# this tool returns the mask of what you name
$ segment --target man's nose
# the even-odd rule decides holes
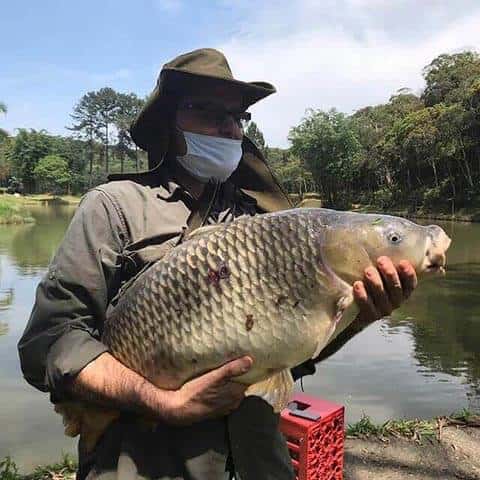
[[[226,115],[223,120],[223,121],[219,126],[219,135],[223,137],[235,139],[240,139],[242,135],[241,129],[237,122],[232,115]]]

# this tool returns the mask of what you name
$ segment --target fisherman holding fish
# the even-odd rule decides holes
[[[162,389],[116,359],[101,340],[109,306],[116,304],[128,288],[129,281],[183,242],[199,226],[229,222],[238,216],[262,214],[292,208],[289,199],[276,182],[256,146],[243,135],[242,127],[250,118],[248,107],[276,91],[272,85],[264,82],[245,82],[234,79],[224,54],[212,49],[200,49],[180,56],[164,65],[153,93],[131,128],[132,137],[137,145],[148,152],[149,172],[110,175],[108,183],[94,188],[84,196],[58,250],[38,288],[32,314],[18,346],[23,373],[27,381],[41,391],[50,392],[52,402],[58,404],[75,399],[121,410],[122,414],[111,422],[94,445],[87,443],[83,425],[70,426],[70,433],[80,433],[78,479],[117,478],[128,480],[140,477],[165,479],[218,480],[234,474],[241,480],[288,480],[294,476],[285,442],[278,430],[278,416],[267,402],[256,396],[243,397],[247,386],[234,381],[254,368],[250,355],[240,357],[191,380],[175,390]],[[383,255],[374,266],[364,269],[363,279],[353,282],[353,296],[360,311],[359,318],[322,352],[322,358],[336,350],[362,327],[392,312],[412,293],[417,281],[414,266],[408,261],[394,262]],[[309,361],[293,369],[295,378],[314,371],[314,361]],[[214,283],[223,275],[220,268],[209,280]],[[252,328],[253,319],[247,318],[246,329]]]

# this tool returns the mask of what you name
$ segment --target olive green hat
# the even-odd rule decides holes
[[[131,126],[130,132],[133,140],[141,148],[145,150],[167,151],[169,133],[168,128],[169,115],[176,104],[178,98],[187,94],[197,94],[210,91],[214,88],[220,86],[239,95],[242,99],[244,109],[276,91],[274,86],[265,82],[244,82],[234,79],[229,65],[224,55],[217,50],[207,48],[193,51],[177,57],[163,66],[155,87],[142,110]]]

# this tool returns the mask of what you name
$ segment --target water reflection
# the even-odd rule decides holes
[[[1,321],[0,322],[0,336],[8,333],[8,323]]]
[[[53,256],[58,245],[63,237],[69,219],[73,213],[74,208],[70,206],[55,206],[32,207],[32,214],[36,220],[35,224],[9,227],[4,229],[0,229],[0,249],[7,251],[13,261],[23,275],[35,275],[47,266]]]
[[[480,242],[476,241],[480,227],[461,224],[455,225],[450,224],[446,226],[454,240],[449,255],[449,264],[446,278],[427,280],[415,294],[414,301],[408,303],[402,310],[402,314],[394,315],[389,323],[392,327],[406,321],[409,323],[413,340],[413,356],[423,369],[419,371],[425,375],[438,372],[465,379],[468,384],[478,385],[480,377]]]
[[[70,207],[48,207],[40,206],[31,208],[32,214],[38,220],[32,225],[0,226],[0,359],[0,392],[0,459],[10,454],[24,470],[30,470],[40,463],[56,461],[60,457],[62,450],[73,452],[75,443],[64,437],[61,421],[53,412],[47,394],[42,394],[26,384],[22,377],[18,360],[16,345],[26,323],[33,303],[35,289],[64,233],[74,209]]]
[[[8,288],[6,289],[0,290],[0,311],[3,310],[8,309],[12,303],[14,299],[14,292],[13,288]]]

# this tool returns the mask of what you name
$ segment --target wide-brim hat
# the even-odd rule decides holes
[[[200,94],[214,91],[220,86],[222,90],[239,96],[245,109],[256,102],[277,91],[274,86],[266,82],[244,82],[235,79],[224,55],[218,50],[206,48],[193,51],[179,56],[164,65],[161,71],[154,89],[143,108],[131,126],[130,132],[133,140],[142,149],[165,153],[168,147],[169,135],[169,117],[179,98],[185,95]]]

